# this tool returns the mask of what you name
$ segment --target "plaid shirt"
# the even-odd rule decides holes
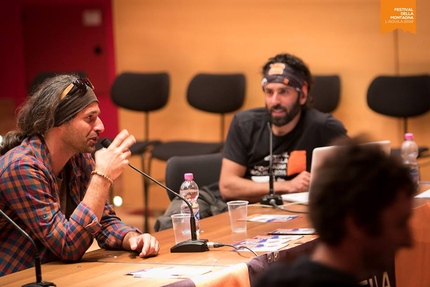
[[[37,245],[42,263],[59,260],[67,262],[75,262],[80,260],[95,238],[101,248],[110,249],[120,249],[122,245],[122,240],[126,233],[133,231],[141,232],[135,228],[125,225],[116,215],[111,205],[106,202],[104,212],[100,221],[86,204],[81,202],[91,179],[91,172],[94,168],[94,161],[91,154],[77,154],[70,159],[65,167],[67,189],[77,206],[68,220],[60,209],[59,188],[57,184],[56,176],[52,173],[51,159],[47,146],[39,137],[33,137],[26,140],[0,158],[0,208],[13,220],[30,235]],[[33,247],[30,241],[5,219],[0,214],[0,276],[28,268],[33,266]]]

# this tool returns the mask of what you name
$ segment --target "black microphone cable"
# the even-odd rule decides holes
[[[272,207],[286,212],[302,214],[307,214],[310,212],[306,211],[300,211],[292,210],[284,208],[285,204],[283,205],[277,205],[275,201],[274,200],[270,200],[269,205],[265,205],[259,204],[258,206],[268,207]],[[292,204],[287,204],[287,206],[296,204],[298,203],[290,203]],[[250,204],[249,206],[251,206]]]
[[[250,248],[246,246],[241,245],[239,246],[235,246],[231,244],[227,244],[218,242],[207,242],[207,246],[210,248],[230,247],[232,247],[235,251],[239,251],[241,249],[246,249],[253,253],[257,258],[258,254],[255,251]]]

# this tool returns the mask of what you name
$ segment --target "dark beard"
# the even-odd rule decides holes
[[[289,112],[284,108],[279,105],[275,106],[270,109],[269,114],[270,115],[272,124],[278,127],[281,127],[287,124],[292,121],[299,112],[300,112],[301,108],[300,102],[299,97],[292,107],[290,112]],[[281,109],[285,111],[286,115],[282,117],[275,117],[271,116],[271,113],[272,109]]]

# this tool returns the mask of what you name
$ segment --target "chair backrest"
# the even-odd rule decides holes
[[[340,97],[340,77],[337,75],[313,75],[314,84],[309,94],[309,95],[313,100],[312,107],[322,112],[328,113],[332,113],[337,107],[339,103]]]
[[[188,86],[187,93],[187,102],[193,107],[200,110],[212,113],[216,113],[221,115],[220,124],[220,142],[224,141],[225,114],[235,111],[242,107],[245,97],[246,79],[243,73],[233,74],[210,74],[200,73],[193,77]]]
[[[246,82],[244,74],[198,74],[190,81],[187,92],[187,100],[192,107],[208,112],[224,114],[238,110],[243,104],[245,96],[245,90]]]
[[[125,72],[118,75],[113,84],[111,90],[111,97],[113,102],[118,106],[129,110],[145,112],[154,111],[160,109],[166,105],[168,100],[170,80],[168,73],[135,73]]]
[[[381,114],[394,117],[406,118],[420,115],[426,112],[430,109],[430,75],[411,75],[409,76],[378,76],[372,81],[367,91],[367,105],[374,111]]]
[[[167,161],[165,173],[165,184],[174,191],[178,192],[181,185],[184,180],[184,174],[190,172],[194,174],[194,179],[199,186],[202,187],[219,181],[222,158],[222,153],[217,153],[213,154],[209,154],[192,156],[173,156]],[[168,192],[168,195],[171,201],[175,196]]]

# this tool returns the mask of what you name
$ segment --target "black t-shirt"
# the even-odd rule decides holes
[[[272,167],[276,180],[288,180],[292,178],[300,172],[304,170],[310,171],[313,148],[329,145],[334,139],[342,136],[346,136],[346,131],[342,123],[334,118],[329,114],[323,113],[314,109],[308,109],[306,108],[302,110],[301,117],[296,127],[289,133],[283,136],[277,136],[273,135],[273,158]],[[235,162],[246,167],[246,171],[245,178],[249,179],[253,176],[267,176],[269,173],[269,162],[270,132],[267,122],[267,112],[265,108],[256,108],[249,110],[237,113],[232,120],[225,144],[223,148],[223,157]],[[299,157],[304,162],[300,166],[304,167],[297,172],[292,172],[288,176],[288,167],[292,171],[293,161],[296,157],[292,157],[293,151],[301,151],[306,157]],[[297,159],[293,166],[297,166]]]
[[[290,286],[295,287],[357,287],[361,286],[357,280],[351,275],[310,260],[307,256],[303,256],[292,264],[282,263],[275,263],[267,268],[258,278],[254,287]]]

